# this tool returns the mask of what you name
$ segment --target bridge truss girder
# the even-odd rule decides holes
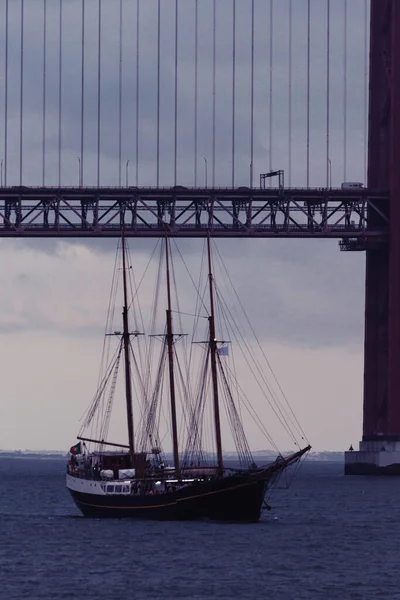
[[[139,237],[154,237],[165,235],[165,230],[175,237],[204,237],[208,232],[217,237],[251,237],[338,238],[380,242],[386,239],[389,229],[388,194],[370,190],[280,189],[219,188],[215,189],[136,188],[19,188],[0,188],[0,237],[118,237],[123,227],[127,235]]]

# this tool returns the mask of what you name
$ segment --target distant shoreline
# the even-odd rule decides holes
[[[54,451],[0,451],[0,458],[29,459],[40,459],[65,460],[68,455],[68,452]],[[327,452],[320,452],[310,453],[306,459],[307,461],[330,462],[343,462],[344,458],[344,452]],[[275,459],[276,454],[268,453],[255,452],[253,456],[257,463],[264,463],[269,462]],[[227,462],[238,462],[238,457],[231,453],[229,453],[223,456]],[[173,458],[167,454],[167,459]]]

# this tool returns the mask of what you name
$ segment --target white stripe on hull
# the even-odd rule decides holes
[[[66,484],[68,489],[79,492],[87,494],[107,496],[104,490],[104,482],[93,480],[88,480],[81,478],[71,476],[67,474],[66,477]]]

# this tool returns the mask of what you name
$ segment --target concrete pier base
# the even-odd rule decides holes
[[[345,452],[345,475],[400,475],[400,441],[391,441],[383,439],[371,441],[362,441],[360,442],[358,451],[354,450]]]

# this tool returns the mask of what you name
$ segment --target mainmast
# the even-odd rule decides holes
[[[213,280],[211,262],[210,237],[208,234],[207,241],[209,274],[210,311],[209,322],[209,343],[211,362],[211,367],[213,395],[215,430],[218,473],[222,476],[223,470],[222,446],[221,435],[220,415],[219,406],[217,371],[217,343],[215,331],[214,303],[213,290]]]
[[[134,432],[133,418],[132,395],[131,369],[130,366],[130,338],[128,314],[127,286],[126,267],[126,251],[124,230],[122,230],[122,256],[123,278],[124,308],[123,306],[123,339],[124,351],[125,373],[125,385],[126,399],[127,419],[128,429],[129,449],[131,457],[131,466],[134,467],[135,461]]]
[[[168,354],[169,373],[170,393],[172,431],[173,451],[175,471],[177,478],[180,474],[177,424],[176,409],[175,380],[174,377],[174,338],[172,324],[171,295],[169,260],[169,244],[168,237],[167,234],[165,238],[166,258],[166,268],[167,290],[167,299],[168,307],[166,311],[167,329],[167,333],[166,337]]]

